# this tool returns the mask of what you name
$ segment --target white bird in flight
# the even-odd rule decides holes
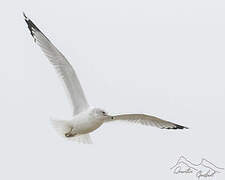
[[[51,42],[40,30],[23,12],[24,17],[34,41],[38,44],[43,52],[49,60],[53,65],[56,71],[63,83],[69,100],[72,105],[73,111],[73,117],[69,120],[58,120],[52,119],[52,124],[58,134],[67,139],[69,139],[84,143],[92,143],[89,133],[95,130],[100,127],[103,123],[118,120],[124,120],[130,122],[139,123],[143,125],[148,125],[157,127],[163,129],[188,129],[188,128],[153,116],[142,114],[125,114],[112,116],[107,114],[104,110],[98,108],[94,108],[90,107],[86,99],[83,91],[79,81],[73,68],[64,56]]]

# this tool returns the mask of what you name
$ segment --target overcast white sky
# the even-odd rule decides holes
[[[117,180],[182,179],[197,179],[193,176],[175,175],[169,169],[176,161],[180,155],[184,155],[195,163],[199,162],[202,158],[206,158],[219,166],[225,167],[224,127],[225,123],[225,85],[224,81],[225,73],[225,2],[216,0],[87,0],[60,1],[50,0],[43,0],[35,1],[21,0],[19,1],[6,1],[1,3],[0,80],[1,84],[0,103],[1,114],[0,137],[1,146],[0,151],[0,179],[9,180],[21,179],[26,180],[52,179],[57,180],[66,179],[87,180],[91,179],[104,180]],[[37,46],[33,42],[22,16],[23,10],[64,54],[76,70],[88,100],[91,105],[106,109],[110,113],[147,113],[191,128],[185,131],[168,131],[150,127],[137,126],[119,122],[105,125],[92,134],[94,145],[84,145],[65,141],[56,135],[49,122],[49,117],[70,117],[71,111],[62,86],[54,70]],[[217,175],[216,179],[224,179],[225,172]]]

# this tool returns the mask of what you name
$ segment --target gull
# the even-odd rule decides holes
[[[47,58],[55,69],[59,77],[62,81],[68,98],[72,106],[73,112],[72,118],[68,120],[51,119],[52,125],[53,127],[59,135],[65,138],[88,144],[93,142],[92,141],[89,134],[98,128],[104,123],[119,120],[157,127],[163,129],[188,129],[187,127],[183,126],[167,121],[161,119],[156,117],[144,114],[132,114],[110,115],[103,110],[103,109],[91,107],[88,103],[85,97],[84,93],[77,76],[72,66],[65,57],[51,42],[33,22],[23,13],[23,15],[28,26],[28,28],[33,38],[35,43],[39,46]]]

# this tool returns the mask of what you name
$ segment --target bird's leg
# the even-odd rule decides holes
[[[71,137],[74,136],[72,133],[73,128],[71,128],[69,132],[65,133],[66,138],[67,137]]]

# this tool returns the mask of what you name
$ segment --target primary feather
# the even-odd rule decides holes
[[[64,56],[51,42],[28,17],[24,14],[23,14],[31,34],[34,39],[35,42],[39,45],[41,49],[49,60],[52,63],[60,77],[63,81],[64,86],[67,93],[68,99],[73,109],[73,115],[75,115],[83,111],[89,107],[83,91],[79,81],[73,68]]]
[[[107,122],[117,120],[125,120],[129,122],[142,124],[143,125],[148,125],[156,127],[163,129],[186,129],[188,128],[183,126],[167,121],[163,120],[154,116],[147,115],[143,114],[124,114],[122,115],[112,116],[112,118],[109,118],[105,121]]]

